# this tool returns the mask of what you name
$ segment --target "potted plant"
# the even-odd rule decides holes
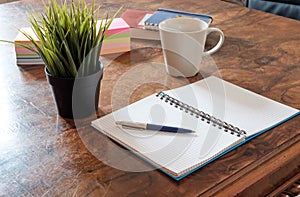
[[[31,42],[34,45],[23,45],[28,49],[40,55],[45,64],[45,69],[46,77],[52,88],[54,98],[59,115],[65,118],[80,118],[90,115],[98,110],[98,105],[100,86],[100,81],[102,77],[103,65],[99,59],[102,43],[105,38],[105,33],[118,12],[113,15],[109,20],[107,13],[103,14],[101,22],[97,24],[97,20],[99,16],[100,7],[96,7],[94,1],[89,8],[84,0],[78,0],[77,4],[73,1],[68,5],[66,1],[61,4],[54,0],[50,0],[48,5],[44,4],[45,12],[32,14],[30,18],[30,22],[35,33],[39,41],[37,42],[33,37],[26,33],[22,32]]]

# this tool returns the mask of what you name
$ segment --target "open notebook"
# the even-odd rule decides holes
[[[213,76],[200,81],[178,88],[151,95],[132,104],[96,120],[92,121],[92,126],[109,137],[158,168],[178,181],[187,175],[258,135],[299,114],[299,110],[290,107],[274,101]],[[124,128],[116,125],[114,121],[125,121],[149,123],[173,126],[195,130],[197,133],[172,133],[157,131],[140,130]]]

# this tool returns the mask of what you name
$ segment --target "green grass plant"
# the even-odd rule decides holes
[[[100,7],[96,7],[94,0],[89,8],[84,0],[72,1],[69,6],[66,0],[60,4],[54,0],[50,0],[47,5],[44,3],[45,12],[39,13],[33,13],[30,17],[30,23],[39,41],[37,41],[30,35],[25,32],[21,32],[33,43],[33,46],[29,45],[23,45],[23,46],[41,56],[48,70],[52,76],[63,77],[71,77],[86,76],[94,73],[99,70],[99,62],[101,47],[107,31],[112,21],[118,12],[115,13],[113,17],[108,18],[108,14],[104,13],[101,17],[101,23],[97,25],[97,21],[99,18]]]

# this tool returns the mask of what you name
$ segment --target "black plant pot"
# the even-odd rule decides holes
[[[51,86],[58,113],[61,117],[66,118],[84,118],[97,113],[98,109],[99,96],[100,90],[101,81],[103,74],[103,66],[101,62],[99,71],[91,75],[82,77],[70,78],[57,77],[53,76],[45,68],[46,77],[48,81]]]

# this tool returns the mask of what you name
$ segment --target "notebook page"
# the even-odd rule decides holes
[[[110,137],[114,139],[137,154],[154,164],[161,167],[171,174],[175,176],[181,175],[191,168],[192,169],[208,161],[230,147],[243,140],[243,137],[238,137],[217,128],[186,113],[163,101],[154,95],[148,97],[103,117],[92,122],[92,125]],[[191,129],[196,131],[196,133],[183,134],[162,132],[158,131],[147,131],[132,129],[124,129],[116,125],[114,121],[122,121],[144,122],[181,127]]]
[[[186,86],[165,92],[173,96],[178,97],[181,101],[189,104],[196,108],[224,121],[240,128],[246,131],[248,137],[250,136],[266,130],[300,113],[299,110],[293,108],[282,104],[240,87],[213,76]]]

